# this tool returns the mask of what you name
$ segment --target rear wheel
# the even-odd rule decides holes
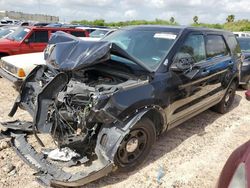
[[[230,108],[232,105],[234,101],[236,90],[236,83],[234,82],[232,82],[227,91],[225,95],[221,101],[221,102],[214,106],[213,109],[215,111],[222,114],[227,113],[230,109]]]
[[[146,118],[143,118],[136,124],[124,138],[119,147],[115,156],[115,163],[118,167],[118,170],[121,171],[125,172],[132,171],[143,163],[150,152],[153,145],[156,139],[156,133],[155,128],[153,123],[150,119]]]

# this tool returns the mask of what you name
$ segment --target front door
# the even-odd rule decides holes
[[[40,30],[35,30],[31,35],[27,36],[27,38],[23,41],[21,45],[21,49],[22,53],[26,53],[41,52],[44,50],[47,44],[49,39],[48,32],[49,31],[44,30],[38,31]]]

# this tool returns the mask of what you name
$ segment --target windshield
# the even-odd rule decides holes
[[[114,43],[120,47],[124,50],[130,55],[139,60],[152,70],[153,70],[157,69],[160,64],[168,53],[170,49],[177,37],[177,33],[169,32],[144,31],[128,30],[120,30],[104,38],[103,40],[108,41]]]
[[[2,38],[8,35],[14,31],[10,29],[2,29],[4,30],[0,30],[0,38]]]
[[[250,38],[238,38],[239,43],[242,51],[250,51]]]
[[[7,39],[18,41],[19,41],[23,40],[26,35],[30,32],[30,29],[23,27],[18,28],[15,32],[14,32],[7,37]]]
[[[107,30],[96,30],[90,33],[90,37],[97,38],[101,38],[105,36],[105,34],[109,31]]]

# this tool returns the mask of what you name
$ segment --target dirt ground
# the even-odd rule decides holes
[[[243,90],[238,90],[232,110],[228,113],[224,115],[218,114],[209,110],[188,121],[167,133],[164,134],[159,137],[147,161],[144,166],[128,174],[112,174],[86,186],[87,187],[171,187],[175,188],[182,187],[215,187],[218,178],[221,170],[227,159],[233,150],[250,139],[250,102],[246,101]],[[21,187],[36,188],[41,186],[35,180],[32,170],[18,158],[11,148],[0,150],[0,187]],[[7,115],[17,94],[11,86],[9,82],[0,78],[0,122],[10,120]],[[15,117],[20,119],[31,120],[26,112],[19,110]]]

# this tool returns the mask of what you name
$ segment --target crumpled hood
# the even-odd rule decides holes
[[[115,55],[120,55],[118,56],[124,57],[132,61],[148,71],[152,71],[142,63],[135,59],[125,52],[125,51],[115,44],[107,41],[84,41],[78,38],[66,33],[59,31],[52,35],[44,52],[44,55],[47,65],[59,70],[64,71],[77,70],[91,66],[106,61],[110,59],[111,53]]]

